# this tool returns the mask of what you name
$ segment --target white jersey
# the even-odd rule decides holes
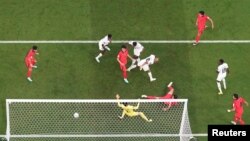
[[[108,40],[108,36],[106,36],[99,41],[99,46],[100,44],[106,46],[111,42]]]
[[[130,41],[129,44],[134,47],[134,55],[139,56],[141,55],[139,54],[143,51],[144,47],[138,42],[136,42],[138,44],[135,46],[133,46],[133,42],[134,42],[136,41]]]
[[[222,63],[224,64],[219,65],[217,69],[218,73],[218,75],[225,75],[226,77],[227,71],[228,67],[229,68],[227,63]]]
[[[151,65],[154,64],[155,56],[156,55],[150,55],[150,56],[146,58],[141,60],[138,64],[138,66],[140,66],[146,63],[147,61],[147,65]]]

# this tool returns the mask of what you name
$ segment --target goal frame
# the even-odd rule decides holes
[[[23,102],[32,103],[82,103],[101,103],[99,102],[106,103],[117,103],[117,99],[6,99],[6,119],[7,123],[6,128],[6,137],[7,141],[10,141],[11,136],[12,137],[16,137],[16,138],[20,137],[25,138],[23,137],[32,138],[44,138],[48,137],[53,138],[64,138],[85,137],[93,137],[97,138],[102,137],[179,137],[181,141],[182,141],[181,137],[188,137],[192,138],[194,134],[182,134],[182,133],[184,129],[185,119],[185,115],[188,111],[187,107],[188,105],[188,99],[119,99],[119,102],[124,102],[133,103],[138,102],[142,103],[144,102],[148,103],[153,102],[184,102],[184,107],[182,113],[181,125],[180,127],[179,134],[154,134],[156,133],[148,134],[111,134],[107,135],[101,134],[86,135],[82,134],[83,135],[75,134],[60,134],[56,135],[50,134],[46,135],[42,134],[38,134],[18,135],[11,135],[10,130],[10,107],[9,105],[13,102],[20,102],[25,103]],[[189,125],[191,132],[192,130],[191,129],[190,122]]]

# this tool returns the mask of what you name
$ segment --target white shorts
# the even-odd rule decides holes
[[[149,71],[150,69],[148,64],[146,64],[141,68],[145,71]]]
[[[216,81],[217,79],[217,81],[221,81],[226,78],[226,74],[218,74]]]
[[[102,47],[102,43],[99,43],[99,49],[100,51],[104,51],[105,50],[103,46]]]
[[[134,50],[134,55],[139,57],[141,52],[141,51]]]

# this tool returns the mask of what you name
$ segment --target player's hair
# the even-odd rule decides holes
[[[198,12],[202,15],[203,15],[206,13],[202,10]]]
[[[112,34],[108,34],[108,37],[109,39],[112,38]]]
[[[239,95],[235,93],[234,92],[233,97],[236,99],[240,98],[239,97]]]
[[[126,50],[127,46],[123,44],[121,47],[121,48],[125,48]]]
[[[179,97],[175,94],[173,95],[174,99],[177,99]]]
[[[221,64],[225,62],[223,61],[225,60],[221,59],[219,61]]]
[[[129,104],[126,102],[121,103],[125,106],[127,106]]]
[[[33,50],[37,50],[38,47],[34,45],[32,48]]]
[[[134,47],[135,46],[137,45],[137,42],[134,42],[132,43]]]

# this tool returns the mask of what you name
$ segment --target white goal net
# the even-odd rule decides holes
[[[122,102],[126,102],[130,105],[136,106],[139,100],[140,102],[138,112],[142,112],[149,118],[153,120],[152,122],[147,122],[140,117],[141,116],[131,117],[125,116],[122,120],[117,117],[122,115],[122,109],[117,106],[117,100],[56,100],[34,99],[6,99],[7,123],[6,136],[8,141],[66,141],[70,140],[79,141],[154,141],[188,141],[192,136],[188,115],[187,104],[188,100],[186,99],[165,100],[161,99],[150,100],[146,99],[136,100],[128,99],[119,101]],[[177,104],[171,107],[169,110],[165,111],[162,109],[167,106],[163,102],[176,102]],[[78,113],[79,117],[74,117],[74,113]]]

